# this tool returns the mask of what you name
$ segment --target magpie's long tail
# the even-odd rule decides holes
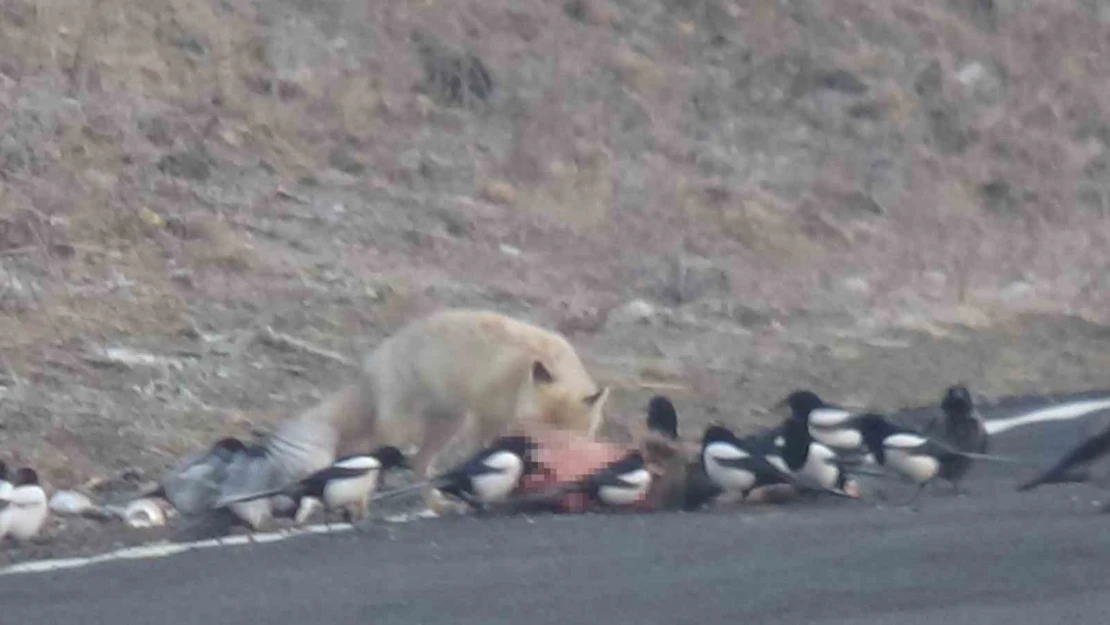
[[[381,492],[374,495],[368,500],[371,502],[388,499],[432,485],[441,484],[444,480],[444,476],[438,476],[386,491]]]
[[[1089,479],[1089,472],[1083,469],[1062,469],[1055,467],[1020,485],[1015,489],[1018,491],[1027,491],[1042,485],[1051,484],[1078,483],[1084,482]]]
[[[825,461],[836,466],[843,471],[849,473],[859,475],[867,475],[879,477],[890,477],[890,474],[875,466],[854,460],[844,460],[837,458],[833,458]]]
[[[978,459],[1017,464],[1040,464],[1032,459],[1006,456],[1001,456],[975,453],[973,452],[958,451],[957,453],[962,456],[974,459]]]
[[[220,508],[231,504],[247,502],[282,494],[288,494],[292,497],[295,493],[288,486],[270,489],[239,495],[227,496],[214,501],[213,508]]]

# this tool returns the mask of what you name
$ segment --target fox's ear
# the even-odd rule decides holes
[[[533,362],[532,373],[533,381],[543,384],[546,384],[554,382],[554,378],[544,364],[538,360]]]

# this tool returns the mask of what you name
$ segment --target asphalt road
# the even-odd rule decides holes
[[[892,504],[836,500],[686,514],[556,516],[494,519],[453,518],[377,527],[367,532],[306,536],[269,544],[202,549],[156,559],[107,562],[60,571],[0,576],[0,622],[44,625],[173,623],[178,624],[325,623],[494,625],[500,623],[609,623],[776,623],[930,624],[999,623],[1037,625],[1054,622],[1103,623],[1109,610],[1110,515],[1100,515],[1091,500],[1104,498],[1099,489],[1083,485],[1054,486],[1019,495],[1012,486],[1038,468],[980,464],[967,484],[968,497],[952,497],[943,485],[926,495],[918,513]],[[1051,459],[1077,440],[1087,426],[1086,419],[1027,425],[996,434],[993,451]],[[989,416],[1005,417],[1034,408],[1028,401],[1002,407]],[[893,500],[913,491],[888,485]]]

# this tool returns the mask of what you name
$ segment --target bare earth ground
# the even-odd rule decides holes
[[[945,385],[962,379],[989,396],[1105,387],[1110,338],[1106,302],[1110,12],[1093,2],[871,1],[628,0],[401,2],[11,0],[0,4],[0,457],[38,467],[52,488],[75,488],[134,469],[151,479],[176,458],[226,433],[247,435],[312,404],[353,374],[352,361],[407,320],[443,305],[492,307],[565,331],[601,381],[615,385],[606,433],[619,439],[653,392],[667,392],[678,402],[687,436],[711,418],[749,429],[774,419],[764,410],[794,387],[809,386],[833,400],[885,409],[935,402]],[[56,543],[65,552],[147,537],[68,519]],[[479,61],[493,80],[463,80]]]

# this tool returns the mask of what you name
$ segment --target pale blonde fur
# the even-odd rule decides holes
[[[572,345],[559,334],[492,311],[449,308],[413,322],[385,340],[367,356],[358,379],[282,426],[270,446],[279,457],[286,451],[286,478],[295,479],[328,465],[335,457],[351,453],[365,453],[378,445],[419,446],[411,464],[422,479],[434,473],[442,451],[457,443],[472,451],[509,431],[538,427],[564,429],[593,435],[600,424],[609,390],[594,383]],[[435,509],[444,505],[432,496],[428,503]]]

